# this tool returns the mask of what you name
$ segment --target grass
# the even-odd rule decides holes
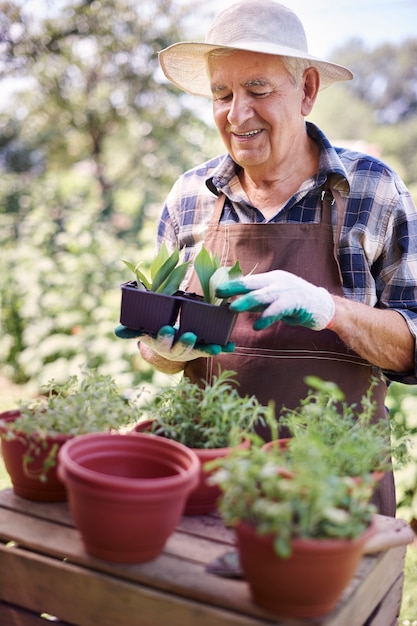
[[[399,626],[417,626],[417,604],[416,600],[417,578],[417,537],[415,542],[408,546],[405,565],[405,572],[403,597],[399,622]],[[11,409],[16,407],[19,401],[31,396],[33,392],[29,387],[24,387],[12,386],[0,378],[0,411]],[[407,465],[405,469],[396,473],[397,488],[400,494],[413,477],[416,465],[414,461]],[[11,486],[10,480],[0,456],[0,489],[4,489]],[[410,509],[398,509],[397,517],[404,519],[409,523],[413,517],[413,511]],[[417,398],[410,408],[410,416],[416,416],[412,418],[417,421]],[[414,516],[417,517],[417,513],[414,510]]]

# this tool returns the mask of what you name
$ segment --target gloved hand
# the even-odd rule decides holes
[[[280,320],[292,326],[302,326],[315,330],[322,330],[329,326],[334,316],[335,308],[333,299],[328,291],[322,287],[318,287],[291,273],[281,270],[276,270],[265,273],[249,275],[242,279],[233,280],[219,286],[216,290],[216,294],[220,297],[230,297],[247,293],[230,304],[231,309],[238,312],[249,311],[263,311],[262,315],[256,320],[253,326],[254,330],[261,330]]]
[[[224,346],[214,344],[198,344],[196,335],[191,332],[182,333],[175,341],[176,328],[168,325],[161,328],[158,332],[156,336],[136,330],[130,329],[120,324],[115,330],[115,333],[118,337],[127,339],[136,338],[140,338],[140,342],[148,346],[151,350],[155,352],[165,359],[178,362],[184,362],[193,360],[202,357],[206,357],[214,356],[222,352],[233,352],[235,347],[231,341]]]

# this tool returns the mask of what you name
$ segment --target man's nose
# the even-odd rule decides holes
[[[250,115],[250,108],[248,100],[246,97],[240,95],[234,94],[230,102],[230,106],[228,114],[227,119],[230,124],[234,126],[238,126],[247,120]]]

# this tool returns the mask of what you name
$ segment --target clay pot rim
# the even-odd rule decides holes
[[[29,433],[29,434],[22,430],[14,431],[15,437],[12,439],[5,439],[6,443],[16,441],[16,439],[28,441],[43,441],[51,444],[56,443],[62,444],[74,437],[74,435],[67,433],[46,434],[39,437],[37,432]],[[7,423],[11,423],[20,417],[21,413],[19,409],[11,409],[11,410],[0,413],[0,420],[3,420]],[[8,432],[7,426],[0,426],[0,434]],[[4,438],[2,438],[3,442]]]
[[[199,457],[203,458],[207,456],[211,461],[213,455],[220,456],[225,456],[230,453],[230,451],[236,448],[242,448],[246,449],[250,447],[251,443],[249,439],[244,439],[236,446],[231,446],[207,448],[196,448],[189,446],[185,446],[189,449],[195,452]],[[131,432],[156,436],[165,439],[178,443],[176,440],[153,433],[148,430],[155,420],[150,418],[138,422],[133,428]],[[180,445],[186,445],[185,443]]]
[[[309,552],[313,553],[325,549],[329,550],[352,546],[354,544],[360,544],[364,545],[377,531],[376,517],[372,517],[371,521],[368,527],[364,530],[362,534],[354,538],[303,538],[299,537],[291,539],[292,551],[293,555],[299,548],[304,552]],[[247,522],[242,520],[236,525],[245,533],[256,534],[258,540],[269,543],[274,533],[270,533],[261,535],[256,533],[256,526]]]
[[[174,441],[161,438],[150,434],[132,433],[120,434],[122,433],[100,432],[76,436],[69,440],[63,445],[58,454],[58,474],[63,482],[67,482],[67,474],[71,475],[76,480],[82,480],[88,484],[109,489],[128,491],[135,491],[139,488],[143,491],[152,491],[167,483],[174,489],[189,481],[190,475],[195,474],[197,480],[201,464],[196,454],[190,449]],[[167,463],[175,466],[176,474],[160,477],[135,478],[127,476],[115,476],[87,468],[72,458],[71,451],[92,442],[96,450],[111,440],[112,444],[110,449],[113,453],[117,450],[116,446],[120,444],[134,448],[138,442],[153,442],[155,458],[160,458]],[[189,460],[189,468],[178,468],[178,463],[164,455],[164,448],[173,452],[179,452]]]

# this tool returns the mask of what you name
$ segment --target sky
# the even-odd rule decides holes
[[[362,38],[370,48],[382,42],[398,43],[409,37],[417,37],[417,0],[279,0],[294,11],[302,21],[307,35],[310,53],[317,56],[326,57],[339,45],[355,36]],[[202,36],[195,36],[196,25],[190,26],[190,35],[186,35],[186,39],[203,39],[205,31],[208,27],[214,14],[234,3],[237,0],[200,0],[208,17],[197,26]],[[61,6],[71,0],[19,0],[23,5],[35,15],[53,14]],[[191,0],[176,0],[189,4]],[[201,9],[197,9],[197,14],[201,16]],[[141,0],[136,0],[139,6]]]
[[[383,42],[399,43],[410,37],[417,38],[417,0],[281,0],[281,2],[293,10],[302,21],[307,37],[310,53],[317,56],[329,58],[329,54],[338,46],[352,37],[361,37],[367,46],[372,47]],[[217,12],[234,3],[237,0],[211,0],[209,8],[214,8]]]

